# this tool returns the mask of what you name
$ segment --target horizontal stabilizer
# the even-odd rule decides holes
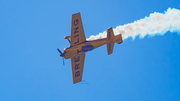
[[[113,53],[114,43],[115,42],[109,42],[108,44],[107,42],[107,47],[108,55],[112,54]]]
[[[112,27],[108,29],[107,34],[107,38],[108,42],[107,45],[107,49],[108,55],[112,54],[113,52],[114,45],[113,38],[114,40],[114,35]]]
[[[114,39],[114,35],[112,27],[108,29],[107,34],[107,40],[110,40]]]

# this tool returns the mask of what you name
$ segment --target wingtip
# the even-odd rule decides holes
[[[80,13],[80,12],[76,13],[71,15],[81,14]]]

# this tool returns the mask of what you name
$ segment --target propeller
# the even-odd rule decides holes
[[[63,65],[65,65],[64,60],[64,58],[66,51],[63,53],[57,48],[58,52],[59,51],[61,58],[62,56],[63,61]]]
[[[62,55],[62,52],[57,48],[57,49]]]
[[[63,59],[63,65],[65,65],[64,58]]]

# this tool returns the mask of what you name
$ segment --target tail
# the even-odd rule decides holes
[[[112,54],[113,53],[114,43],[115,42],[119,44],[123,42],[122,37],[122,35],[121,34],[114,36],[114,33],[112,27],[108,29],[107,34],[107,41],[108,41],[107,45],[107,49],[108,55]]]

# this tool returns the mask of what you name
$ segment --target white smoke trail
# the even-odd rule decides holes
[[[180,32],[180,10],[173,8],[174,9],[168,8],[166,12],[163,14],[164,13],[159,13],[155,12],[149,15],[151,16],[147,17],[144,17],[146,18],[135,21],[132,23],[126,24],[122,26],[117,26],[114,30],[113,28],[114,32],[115,35],[122,34],[123,40],[129,37],[133,37],[131,38],[135,39],[135,37],[139,35],[140,37],[141,38],[142,38],[147,35],[153,36],[156,35],[164,35],[167,31],[174,32]],[[86,40],[93,40],[97,39],[104,38],[107,36],[107,32],[105,30],[103,33],[99,33],[99,35],[93,36],[95,35],[89,36],[91,37]]]

